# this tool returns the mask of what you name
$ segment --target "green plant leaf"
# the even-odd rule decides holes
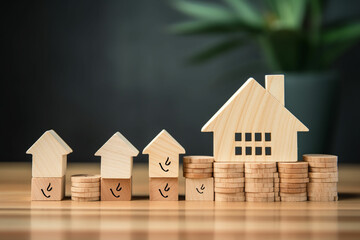
[[[322,41],[323,43],[328,45],[329,44],[352,41],[360,38],[360,22],[356,22],[354,23],[348,23],[341,26],[334,27],[327,30],[322,34]]]
[[[247,39],[240,39],[236,38],[238,39],[227,39],[224,41],[215,44],[202,50],[191,57],[190,60],[191,63],[203,63],[212,59],[228,52],[243,45],[247,43]]]
[[[264,24],[264,20],[260,13],[253,8],[247,1],[243,0],[225,0],[230,7],[235,11],[237,17],[241,20],[255,27],[260,27]]]
[[[201,2],[189,1],[180,0],[176,0],[172,2],[174,7],[181,12],[190,16],[196,18],[200,20],[214,21],[219,22],[230,21],[234,19],[234,14],[223,6],[217,4]]]

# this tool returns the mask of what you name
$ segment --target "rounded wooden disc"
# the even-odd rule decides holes
[[[295,174],[308,173],[308,169],[306,168],[278,168],[278,172],[280,173]]]
[[[231,178],[240,177],[244,177],[244,173],[214,173],[214,177],[217,178]]]
[[[232,163],[218,162],[214,162],[214,168],[220,168],[224,169],[225,167],[225,169],[230,168],[242,168],[243,170],[244,166],[244,163]]]
[[[302,169],[304,168],[308,168],[308,163],[306,162],[295,162],[287,163],[279,162],[278,164],[278,168],[298,168]]]
[[[309,167],[324,168],[332,168],[337,167],[337,163],[323,163],[313,162],[309,162]]]
[[[274,178],[278,178],[279,177],[279,173],[278,172],[274,172],[274,174],[273,172]]]
[[[98,201],[101,199],[98,197],[86,197],[88,198],[81,197],[77,197],[71,196],[71,199],[74,201],[84,202],[91,201]]]
[[[274,183],[274,178],[246,178],[245,181],[247,183]]]
[[[100,182],[90,183],[82,183],[72,182],[71,185],[72,187],[85,188],[100,187]]]
[[[337,188],[337,182],[331,183],[323,183],[319,182],[321,183],[308,183],[307,186],[309,188],[335,188],[333,187]]]
[[[337,196],[338,194],[338,192],[336,191],[332,191],[334,192],[308,192],[308,196],[319,197],[326,197]]]
[[[338,182],[338,178],[337,177],[335,178],[310,178],[310,183],[334,183]]]
[[[243,177],[241,178],[214,178],[214,181],[220,183],[243,183],[245,182],[245,178]]]
[[[307,192],[305,191],[306,192],[296,193],[289,193],[281,192],[280,190],[280,196],[283,197],[302,197],[307,196]]]
[[[306,193],[307,191],[307,189],[305,188],[280,188],[280,192],[283,193]]]
[[[233,193],[244,192],[244,188],[222,188],[214,187],[214,192],[223,193]]]
[[[245,185],[245,187],[252,188],[262,188],[266,187],[264,188],[274,187],[274,183],[250,183],[246,182]]]
[[[245,171],[245,173],[256,173],[254,174],[261,173],[274,173],[278,170],[275,168],[264,168],[258,169],[250,168],[246,168]]]
[[[244,182],[240,183],[223,183],[215,182],[214,185],[216,187],[231,188],[244,187]]]
[[[307,187],[306,183],[280,183],[280,188],[305,188]]]
[[[196,179],[203,178],[208,178],[212,177],[212,173],[183,173],[183,176],[186,178],[192,178]]]
[[[241,197],[229,198],[224,198],[215,196],[215,201],[218,202],[245,202],[245,197]]]
[[[274,187],[280,187],[280,183],[274,183]]]
[[[285,173],[280,173],[279,176],[281,178],[300,178],[298,179],[303,178],[308,178],[308,173],[291,174]]]
[[[266,198],[268,197],[246,197],[246,201],[249,202],[274,202],[274,197]]]
[[[276,162],[264,163],[254,163],[246,162],[245,165],[245,169],[253,168],[257,169],[266,168],[276,168]]]
[[[303,197],[281,197],[283,196],[280,197],[282,202],[298,202],[307,201],[307,196]]]
[[[310,167],[309,170],[309,172],[320,173],[325,173],[338,172],[338,168],[336,167],[323,168],[315,167]]]
[[[280,178],[280,183],[305,183],[309,182],[309,178],[293,179],[284,178]]]
[[[208,169],[206,168],[211,168],[211,169],[213,168],[213,164],[211,163],[184,163],[183,166],[183,168],[193,168],[198,169],[198,168],[202,169],[204,168]]]
[[[244,197],[245,195],[245,193],[243,192],[239,192],[235,193],[216,193],[214,194],[220,197],[229,197],[227,198],[236,197]]]
[[[100,191],[100,187],[92,187],[88,188],[76,187],[71,187],[71,192],[79,192],[77,193],[86,192],[98,192]]]
[[[248,193],[248,192],[244,194],[248,197],[263,197],[270,198],[275,196],[274,192],[270,192],[266,193],[262,192],[258,193],[259,192],[253,193]]]
[[[81,183],[89,183],[100,182],[100,175],[92,175],[84,174],[81,174],[77,175],[72,175],[71,178],[71,182]]]
[[[335,173],[315,173],[311,172],[310,174],[309,172],[309,177],[312,178],[336,178],[338,177],[338,173],[337,172]]]
[[[214,157],[212,156],[184,156],[183,158],[183,162],[186,163],[213,163],[214,161]]]
[[[226,168],[228,169],[222,168],[214,168],[214,173],[244,173],[244,169],[238,168]]]
[[[84,197],[82,198],[89,197],[98,197],[100,196],[100,192],[71,192],[71,196],[76,197]]]
[[[337,163],[337,161],[338,157],[334,155],[318,154],[304,154],[303,156],[303,160],[309,162],[329,163]]]
[[[323,202],[334,201],[338,201],[338,196],[321,197],[316,197],[310,196],[309,195],[308,200],[311,201]]]
[[[280,182],[280,178],[274,178],[274,183],[279,183]]]
[[[265,193],[270,192],[274,192],[274,188],[272,187],[257,188],[251,187],[245,187],[245,192],[263,192]]]
[[[183,171],[185,173],[212,173],[213,171],[213,169],[211,168],[204,168],[200,169],[194,168],[184,168]]]
[[[273,173],[245,173],[245,178],[273,178]]]

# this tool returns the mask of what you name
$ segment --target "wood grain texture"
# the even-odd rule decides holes
[[[157,178],[161,177],[168,178],[177,178],[179,175],[179,154],[184,154],[185,150],[166,130],[162,130],[143,150],[143,154],[149,154],[149,178]]]
[[[285,86],[284,75],[266,75],[265,78],[265,89],[273,96],[284,106],[285,106]]]
[[[95,156],[101,156],[101,178],[131,178],[132,174],[133,161],[133,157],[138,155],[139,152],[121,133],[117,132],[95,153]]]
[[[271,161],[278,162],[290,162],[297,161],[297,132],[308,131],[308,128],[302,123],[292,114],[268,91],[252,78],[249,78],[240,88],[219,110],[202,128],[201,132],[213,132],[213,144],[215,161],[220,162],[248,161],[257,162]],[[236,155],[236,147],[243,149],[241,155]],[[261,134],[261,140],[255,141],[255,133]],[[271,137],[270,141],[265,140],[265,133],[270,133]],[[258,155],[255,154],[256,147],[261,148],[262,152]],[[241,133],[241,140],[236,140],[235,133]],[[251,141],[246,141],[246,133],[251,134]],[[271,148],[270,155],[266,155],[266,147]],[[246,148],[251,148],[251,154],[247,155]]]
[[[36,178],[32,178],[31,183],[31,200],[36,201],[59,201],[63,199],[65,194],[65,176],[61,177],[52,177]]]
[[[62,177],[66,174],[67,160],[67,155],[73,151],[60,137],[54,130],[48,130],[28,149],[26,153],[32,155],[32,177]]]
[[[186,184],[185,188],[186,190],[185,199],[188,201],[213,201],[214,199],[214,178],[194,179],[186,178]]]
[[[116,201],[76,202],[70,200],[70,175],[79,173],[98,174],[100,170],[99,164],[79,164],[69,163],[67,174],[67,197],[62,201],[30,201],[31,163],[0,163],[0,235],[2,239],[50,239],[68,239],[72,240],[85,239],[89,240],[102,239],[193,239],[200,240],[217,239],[221,240],[234,239],[293,239],[297,240],[310,239],[332,240],[345,239],[360,239],[360,182],[359,175],[360,167],[353,165],[339,165],[339,202],[302,202],[298,203],[286,202],[257,203],[243,202],[221,202],[183,201],[184,190],[184,178],[179,177],[179,187],[180,201],[158,202],[148,200],[148,165],[135,164],[133,174],[133,201]]]
[[[101,201],[130,201],[132,196],[132,183],[131,179],[103,179],[102,177],[101,182]]]
[[[150,178],[149,185],[149,197],[150,201],[178,201],[178,178]]]

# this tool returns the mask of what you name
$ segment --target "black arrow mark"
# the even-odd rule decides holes
[[[117,191],[121,191],[122,189],[122,187],[120,187],[120,183],[118,183],[118,185],[116,189]]]
[[[168,187],[168,183],[167,183],[164,189],[166,192],[170,190],[170,187]]]
[[[167,183],[164,189],[164,191],[168,192],[170,189],[170,187],[168,187],[168,183]],[[162,197],[167,198],[168,198],[168,195],[165,196],[165,194],[164,196],[161,190],[162,189],[158,189],[160,193],[162,196]]]
[[[115,198],[119,198],[121,196],[119,195],[115,195],[111,187],[110,190],[112,194]]]
[[[169,156],[165,162],[165,165],[168,166],[171,164],[171,161],[169,161]]]
[[[196,189],[199,194],[203,194],[205,192],[202,191],[201,193],[197,187]],[[203,184],[202,184],[200,188],[202,190],[206,189],[205,188]]]
[[[161,168],[164,172],[168,172],[169,170],[170,169],[166,169],[166,170],[163,168],[161,163],[159,163],[159,164]]]
[[[42,194],[47,198],[50,198],[51,195],[48,196],[45,194],[43,189],[41,189]]]
[[[111,187],[110,190],[112,194],[115,198],[119,198],[120,196],[121,195],[116,195],[112,189]],[[120,187],[120,183],[119,182],[116,188],[116,192],[117,190],[118,192],[122,190],[122,187]]]
[[[53,188],[52,189],[51,184],[50,182],[47,188],[47,191],[51,191]]]

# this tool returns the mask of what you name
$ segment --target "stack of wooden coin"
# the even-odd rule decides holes
[[[87,175],[84,174],[80,175],[75,175],[71,176],[71,199],[75,201],[98,201],[100,198],[100,176],[98,175]]]
[[[245,201],[244,188],[244,163],[232,163],[218,162],[214,162],[214,177],[215,181],[214,186],[215,197],[215,201],[234,202]]]
[[[186,178],[191,178],[195,179],[202,178],[211,178],[213,175],[213,164],[214,160],[213,156],[184,156],[183,159],[183,176]]]
[[[275,162],[271,163],[245,163],[245,189],[246,201],[251,202],[273,202],[275,194],[274,193],[274,174],[277,171]]]
[[[281,201],[286,202],[298,202],[307,200],[307,194],[306,185],[309,181],[308,174],[308,162],[294,162],[292,163],[278,163],[278,169],[280,181],[280,193]]]
[[[308,184],[308,197],[309,201],[337,201],[338,199],[337,187],[338,177],[337,156],[331,155],[307,154],[303,156],[303,160],[309,163],[309,175],[310,181]]]

